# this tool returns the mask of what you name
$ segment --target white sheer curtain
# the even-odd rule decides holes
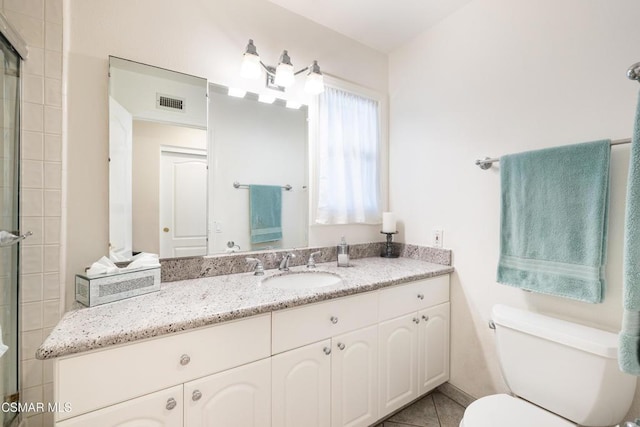
[[[316,223],[323,224],[351,224],[356,223],[375,224],[381,221],[380,141],[379,106],[378,101],[327,86],[318,101],[318,142],[317,146],[318,192]]]

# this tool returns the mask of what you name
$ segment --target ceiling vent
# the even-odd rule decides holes
[[[156,107],[160,109],[172,111],[177,112],[185,112],[185,99],[183,98],[157,93],[156,96]]]

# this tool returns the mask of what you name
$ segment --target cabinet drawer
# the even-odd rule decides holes
[[[141,426],[150,426],[150,420],[155,421],[157,426],[170,427],[183,427],[183,387],[179,385],[134,399],[77,417],[64,421],[56,423],[56,427],[84,427]]]
[[[321,340],[356,329],[376,323],[377,319],[378,296],[375,291],[362,294],[328,301],[282,311],[274,312],[272,320],[273,335],[272,340],[272,353],[275,354]]]
[[[379,320],[381,321],[389,319],[449,301],[449,275],[444,275],[436,277],[387,288],[380,290]]]
[[[139,396],[263,358],[270,356],[270,313],[249,318],[114,348],[57,360],[55,366],[56,400],[71,403],[72,413],[58,413],[58,420],[67,418]]]

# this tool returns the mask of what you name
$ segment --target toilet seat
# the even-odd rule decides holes
[[[473,402],[465,411],[460,427],[511,427],[515,426],[522,427],[576,427],[576,425],[560,417],[523,400],[504,394],[498,394],[481,398]]]

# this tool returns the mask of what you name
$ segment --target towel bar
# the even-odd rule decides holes
[[[499,162],[499,158],[493,158],[485,157],[484,159],[475,161],[475,165],[479,166],[482,170],[486,170],[491,168],[492,164]],[[623,139],[615,140],[611,141],[610,145],[614,146],[615,145],[620,145],[627,144],[631,143],[631,138]]]
[[[237,189],[240,188],[249,188],[249,185],[247,184],[241,184],[237,181],[233,183],[233,187]],[[290,191],[292,190],[292,186],[288,184],[280,187],[286,191]]]

